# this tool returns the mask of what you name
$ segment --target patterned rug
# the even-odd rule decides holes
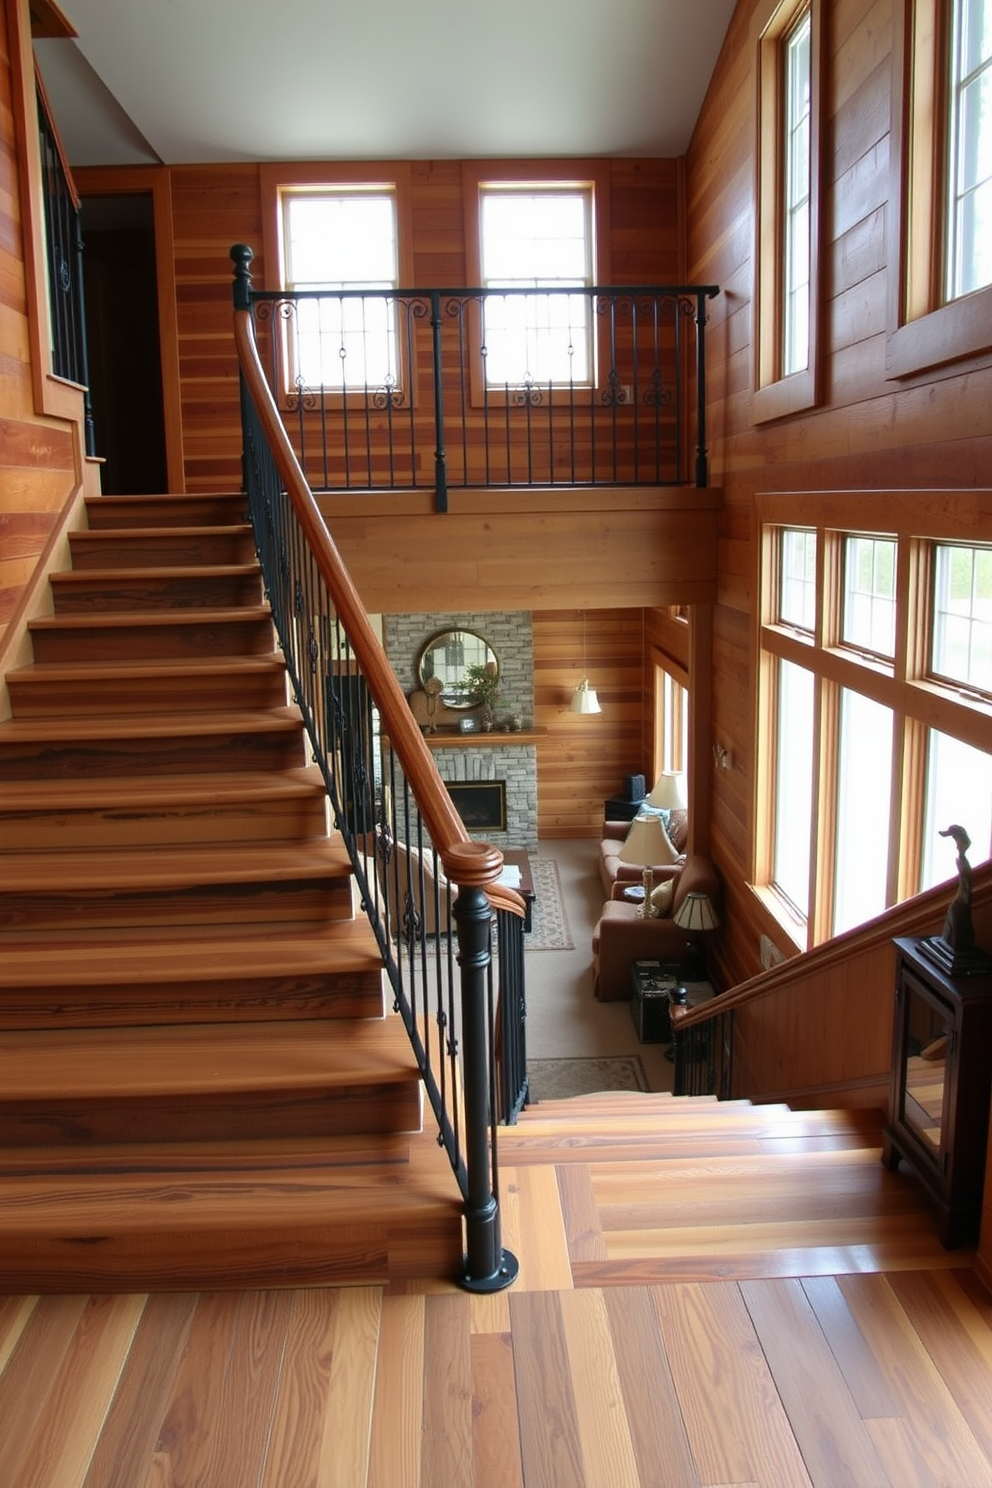
[[[572,950],[574,946],[564,904],[558,865],[554,860],[531,857],[530,861],[536,896],[532,911],[532,931],[524,937],[524,952],[542,950]]]
[[[647,1092],[650,1088],[643,1066],[638,1056],[624,1057],[577,1057],[528,1061],[528,1073],[531,1101],[560,1099],[608,1090],[641,1091]]]

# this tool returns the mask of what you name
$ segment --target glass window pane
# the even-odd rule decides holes
[[[893,722],[891,710],[849,689],[841,690],[837,807],[835,827],[835,872],[832,934],[839,934],[864,922],[885,910],[889,839]]]
[[[811,21],[808,9],[786,38],[784,45],[783,190],[784,255],[782,283],[783,313],[782,373],[785,377],[808,366],[810,249],[809,210],[811,171],[810,135],[811,73]]]
[[[992,0],[953,0],[950,81],[950,112],[948,133],[946,295],[951,300],[992,283]]]
[[[780,661],[778,670],[776,774],[774,792],[775,818],[772,877],[774,885],[805,919],[809,911],[810,834],[814,742],[814,679],[812,673],[789,662]]]
[[[992,854],[992,755],[933,729],[928,735],[926,796],[924,808],[920,889],[926,889],[955,875],[956,850],[952,839],[940,837],[939,833],[955,823],[963,826],[972,840],[969,862],[981,863]]]
[[[810,632],[814,631],[816,608],[816,532],[784,528],[781,533],[779,600],[778,621]]]
[[[844,541],[843,616],[841,638],[843,643],[890,659],[894,657],[895,639],[895,591],[896,545],[894,540],[850,535]]]
[[[934,552],[934,587],[931,668],[935,676],[965,685],[987,695],[992,695],[992,548],[936,545]]]
[[[485,288],[574,287],[593,284],[592,197],[589,190],[535,189],[528,191],[484,188],[480,200],[481,276]],[[484,316],[483,353],[487,386],[518,388],[534,383],[546,386],[590,385],[595,352],[589,295],[517,295],[487,297]]]

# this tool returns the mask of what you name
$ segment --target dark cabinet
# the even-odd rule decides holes
[[[903,1158],[912,1168],[937,1208],[941,1242],[950,1247],[978,1238],[992,1087],[992,974],[950,977],[929,958],[918,939],[897,939],[896,946],[896,981],[889,1119],[883,1133],[883,1162],[894,1169]]]

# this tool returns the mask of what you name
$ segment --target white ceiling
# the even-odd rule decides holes
[[[36,42],[40,66],[70,163],[77,166],[311,159],[419,159],[593,155],[673,157],[685,153],[734,5],[732,0],[465,0],[236,0],[59,0],[60,8],[78,32],[78,39]]]

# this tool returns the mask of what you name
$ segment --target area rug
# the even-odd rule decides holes
[[[558,865],[553,859],[530,857],[530,863],[535,891],[535,900],[532,910],[532,931],[524,936],[524,948],[526,952],[540,950],[573,950],[574,946],[564,904]]]
[[[530,1060],[527,1067],[531,1101],[560,1099],[607,1090],[648,1091],[650,1087],[640,1058],[636,1056],[624,1057],[580,1057]]]

